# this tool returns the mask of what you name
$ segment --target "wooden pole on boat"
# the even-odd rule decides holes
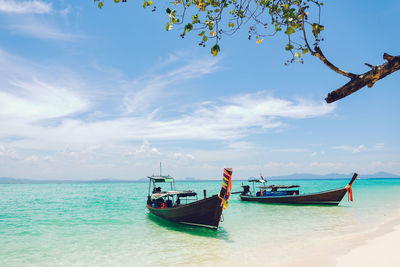
[[[350,182],[349,183],[350,186],[352,186],[352,185],[356,179],[358,175],[359,174],[355,173],[354,174]]]
[[[206,197],[206,189],[203,190],[204,196],[204,200]]]

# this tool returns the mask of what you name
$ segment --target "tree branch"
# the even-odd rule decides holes
[[[379,80],[396,71],[400,69],[400,56],[392,56],[384,53],[383,58],[388,61],[381,65],[375,66],[369,71],[363,74],[355,75],[355,77],[346,76],[352,79],[348,83],[334,91],[330,92],[325,99],[327,103],[331,103],[336,101],[349,95],[357,91],[367,85],[371,87]]]
[[[337,67],[328,60],[324,55],[321,50],[318,46],[315,46],[314,48],[315,52],[313,51],[311,51],[311,55],[312,55],[318,58],[327,66],[334,71],[338,73],[351,79],[353,79],[357,77],[358,75],[344,71]]]

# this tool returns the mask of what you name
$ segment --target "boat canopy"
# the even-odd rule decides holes
[[[174,182],[174,178],[168,175],[169,176],[148,176],[149,179],[153,181],[151,182],[158,183],[172,183]]]
[[[258,188],[267,189],[281,189],[279,188],[283,189],[296,188],[301,186],[299,185],[271,185],[267,186],[261,186]]]
[[[185,191],[170,191],[157,193],[153,193],[151,196],[152,199],[157,199],[170,196],[174,196],[175,195],[179,197],[183,197],[196,196],[197,194],[196,192],[189,190]]]
[[[267,181],[266,180],[257,178],[251,178],[247,181],[250,182],[266,183]]]

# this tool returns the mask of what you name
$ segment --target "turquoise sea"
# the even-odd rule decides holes
[[[228,208],[223,214],[224,220],[217,231],[170,223],[155,217],[147,212],[145,206],[148,183],[100,183],[0,184],[0,266],[109,266],[192,265],[242,265],[252,263],[257,266],[267,266],[279,265],[289,257],[318,242],[372,229],[385,220],[399,214],[400,206],[400,179],[369,179],[356,181],[353,187],[355,202],[347,202],[347,195],[338,207],[274,205],[241,202],[237,195],[233,195]],[[345,186],[349,180],[286,180],[269,182],[276,184],[300,184],[302,193],[326,190]],[[207,189],[208,195],[219,192],[221,181],[192,182],[177,182],[176,187],[181,190],[192,189],[202,194],[202,189]],[[234,180],[232,191],[239,191],[242,182]]]

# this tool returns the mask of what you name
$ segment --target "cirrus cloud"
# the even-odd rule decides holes
[[[37,0],[29,1],[25,1],[21,2],[12,0],[0,0],[0,12],[14,14],[43,14],[50,13],[53,11],[51,3],[47,3],[42,1]]]
[[[368,150],[366,146],[364,145],[354,146],[350,146],[345,145],[341,146],[337,146],[333,147],[333,149],[347,151],[353,153],[359,153]]]

